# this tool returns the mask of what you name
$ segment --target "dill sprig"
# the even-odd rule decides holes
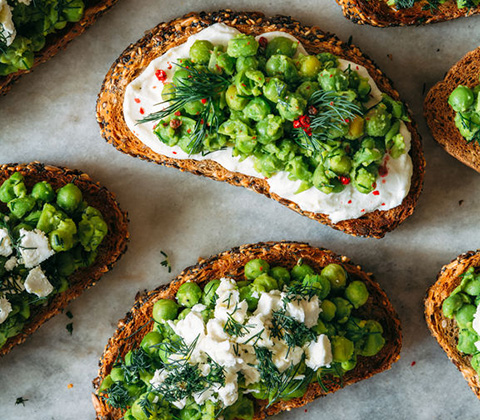
[[[121,367],[124,373],[125,381],[126,383],[130,384],[134,383],[138,381],[140,372],[149,370],[152,366],[153,362],[151,356],[147,353],[141,347],[137,349],[131,351],[131,357],[128,364],[124,361],[121,363]]]
[[[312,285],[306,285],[302,283],[297,283],[287,287],[286,293],[282,300],[285,304],[290,302],[295,301],[306,299],[309,301],[321,291],[321,289]]]
[[[171,272],[172,268],[171,264],[169,260],[169,256],[163,251],[160,251],[160,252],[164,258],[163,262],[162,260],[161,262],[161,266],[166,267],[169,273]]]
[[[107,396],[103,396],[103,398],[107,404],[114,408],[126,409],[131,398],[129,392],[124,386],[122,382],[114,382],[110,388],[104,392]]]
[[[296,320],[292,317],[286,314],[286,310],[273,311],[270,332],[271,337],[284,340],[289,348],[289,350],[297,346],[303,346],[306,342],[314,340],[316,336],[315,332],[307,328],[305,324]]]
[[[231,336],[242,337],[248,334],[249,330],[255,326],[247,324],[242,324],[235,319],[232,315],[236,312],[237,306],[232,313],[227,313],[227,321],[222,329]]]
[[[297,379],[300,373],[300,369],[304,360],[305,356],[303,356],[302,361],[296,365],[292,365],[283,372],[281,374],[272,360],[272,352],[266,348],[262,347],[256,347],[254,348],[258,362],[257,367],[261,378],[268,391],[269,401],[267,408],[279,400],[287,398],[306,383],[309,383],[312,376],[312,371],[307,371],[302,379]]]
[[[189,154],[200,153],[204,139],[209,135],[217,132],[220,123],[218,113],[215,102],[219,94],[225,90],[229,86],[230,81],[222,75],[214,74],[203,68],[196,68],[192,66],[175,65],[185,70],[189,73],[187,78],[181,79],[175,84],[169,100],[162,102],[156,105],[162,105],[169,104],[164,109],[150,114],[144,118],[137,121],[138,124],[155,121],[159,121],[183,109],[186,104],[191,102],[200,101],[204,104],[204,108],[196,117],[196,124],[190,135],[191,140],[188,146]]]
[[[302,128],[293,128],[294,141],[301,147],[316,153],[326,149],[325,143],[328,138],[328,131],[339,128],[362,113],[361,107],[350,101],[343,95],[328,91],[319,91],[314,92],[309,101],[307,109],[315,109],[315,114],[309,115],[310,123],[308,132]]]
[[[325,393],[328,393],[329,391],[323,380],[324,376],[331,375],[340,379],[340,385],[343,389],[344,384],[343,381],[343,372],[341,368],[338,363],[334,363],[329,367],[324,367],[320,368],[317,372],[317,380],[322,389]]]
[[[154,346],[164,351],[165,353],[178,356],[178,360],[168,360],[168,362],[164,363],[167,369],[174,369],[187,363],[187,362],[194,350],[200,336],[199,334],[190,345],[186,344],[182,337],[180,340],[172,341],[171,342],[167,341],[162,342]]]
[[[399,9],[406,9],[410,8],[414,6],[416,0],[396,0],[395,3],[396,8]]]

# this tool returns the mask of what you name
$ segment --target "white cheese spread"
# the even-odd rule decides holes
[[[0,297],[0,324],[1,324],[5,321],[12,310],[12,307],[10,303],[6,298]]]
[[[137,121],[158,110],[164,83],[171,82],[175,69],[174,65],[179,59],[188,57],[191,45],[197,40],[208,40],[215,45],[227,46],[229,40],[240,32],[236,29],[220,23],[211,26],[190,37],[185,43],[171,49],[151,62],[141,75],[131,82],[126,89],[123,107],[125,122],[136,137],[156,153],[177,159],[213,160],[228,170],[264,179],[263,175],[254,169],[254,161],[251,156],[242,161],[232,156],[231,149],[221,150],[203,156],[199,154],[188,155],[178,146],[170,147],[160,141],[153,131],[155,122],[146,123],[137,125]],[[266,180],[272,193],[296,203],[302,210],[327,214],[333,223],[344,220],[357,218],[376,210],[386,210],[399,206],[409,192],[413,167],[409,153],[412,136],[402,121],[400,131],[404,137],[406,153],[395,159],[386,154],[384,163],[386,175],[378,178],[375,191],[369,194],[360,193],[351,183],[340,193],[325,194],[314,187],[297,194],[302,181],[291,181],[286,171],[281,171]],[[370,105],[381,101],[381,92],[364,67],[345,60],[340,60],[340,68],[346,69],[349,65],[363,77],[368,77],[371,88],[372,99]],[[260,35],[268,39],[280,36],[296,39],[285,32],[273,32]],[[157,70],[164,70],[168,78],[161,83],[155,75]],[[300,43],[298,53],[307,54]]]
[[[48,239],[43,231],[36,229],[33,231],[29,231],[22,228],[19,233],[20,235],[20,242],[19,249],[23,263],[26,268],[32,268],[38,265],[50,257],[56,252],[51,249]]]
[[[41,298],[48,296],[54,289],[40,267],[36,267],[29,271],[24,284],[25,288],[28,293],[35,294]]]
[[[6,0],[0,0],[0,39],[6,42],[7,47],[11,45],[14,40],[16,35],[16,30],[12,18],[12,14],[11,9]]]
[[[13,251],[11,238],[10,237],[7,230],[8,229],[0,228],[0,256],[2,256],[7,257],[11,255]]]
[[[472,327],[475,332],[480,336],[480,304],[477,308],[475,315],[474,313],[474,318],[472,323]],[[479,350],[480,351],[480,340],[474,343],[478,351]]]

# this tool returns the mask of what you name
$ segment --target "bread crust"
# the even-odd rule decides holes
[[[126,86],[138,76],[152,60],[170,48],[185,42],[187,37],[217,22],[221,22],[234,27],[245,33],[256,35],[266,32],[278,30],[287,32],[297,37],[309,53],[327,51],[365,66],[381,90],[391,96],[396,100],[400,100],[398,92],[394,90],[391,81],[376,67],[374,63],[355,46],[344,43],[333,35],[322,32],[319,28],[304,26],[286,16],[267,18],[262,13],[252,12],[235,12],[224,10],[211,13],[191,13],[170,22],[160,24],[146,33],[144,37],[127,48],[110,68],[103,83],[97,102],[97,120],[100,126],[102,135],[106,141],[124,153],[160,164],[250,189],[275,200],[295,211],[314,220],[355,236],[383,237],[385,233],[392,230],[412,214],[423,185],[423,177],[425,165],[420,136],[413,121],[406,124],[412,135],[412,148],[410,153],[413,163],[413,171],[411,187],[408,195],[399,206],[387,211],[375,211],[358,218],[332,223],[327,215],[301,210],[298,205],[277,195],[269,190],[268,182],[262,179],[227,170],[212,160],[197,161],[190,159],[174,159],[154,152],[146,146],[128,129],[123,116],[123,103]]]
[[[15,172],[20,172],[25,178],[25,185],[30,189],[36,182],[43,181],[49,182],[55,190],[70,182],[74,183],[82,192],[84,198],[88,204],[96,208],[101,212],[108,227],[108,232],[98,249],[99,253],[93,265],[78,270],[69,277],[70,289],[54,296],[48,305],[32,309],[32,314],[21,333],[8,339],[4,346],[0,350],[0,357],[5,355],[15,346],[23,342],[45,322],[55,315],[63,311],[71,301],[77,297],[85,290],[95,285],[102,275],[109,271],[127,249],[127,243],[129,238],[127,213],[123,212],[116,201],[115,196],[104,187],[94,181],[86,174],[81,171],[46,165],[36,162],[25,164],[6,164],[0,166],[0,185]],[[4,211],[7,207],[0,202],[0,211]]]
[[[426,96],[424,103],[424,115],[434,138],[444,149],[448,153],[466,165],[480,173],[480,146],[476,141],[467,142],[460,133],[455,124],[455,112],[448,103],[448,99],[451,93],[458,85],[462,85],[472,87],[479,84],[480,68],[480,47],[468,53],[457,63],[449,70],[444,79],[433,86]]]
[[[383,0],[335,0],[342,8],[345,17],[360,25],[367,24],[379,27],[418,25],[441,22],[458,18],[471,16],[480,13],[480,6],[473,8],[458,9],[455,0],[451,0],[439,5],[436,10],[430,11],[429,9],[423,10],[424,3],[415,3],[413,7],[406,9],[401,9],[397,10],[391,7]]]
[[[425,300],[425,315],[426,321],[431,333],[446,353],[449,358],[461,372],[472,390],[480,400],[480,381],[477,373],[470,364],[471,356],[464,354],[457,350],[458,336],[459,330],[455,320],[446,318],[443,314],[442,307],[443,302],[461,282],[460,275],[464,273],[469,267],[480,267],[480,250],[468,252],[460,255],[447,265],[443,266],[437,277],[437,281],[428,291]]]
[[[318,271],[327,264],[334,263],[342,264],[350,276],[364,281],[370,294],[369,300],[358,312],[360,316],[376,320],[382,324],[386,341],[384,348],[374,357],[359,357],[357,367],[345,374],[343,385],[348,385],[370,377],[377,373],[389,369],[393,363],[399,359],[402,339],[400,321],[391,303],[372,275],[365,272],[346,257],[337,255],[331,251],[310,246],[306,243],[284,242],[267,242],[241,246],[206,259],[199,259],[198,264],[187,268],[170,283],[142,295],[137,295],[135,305],[118,324],[118,328],[108,343],[99,364],[99,375],[92,383],[97,391],[102,381],[109,373],[116,361],[134,347],[138,346],[145,334],[153,328],[153,323],[149,322],[151,318],[153,304],[160,299],[165,298],[173,299],[180,285],[190,280],[204,285],[209,281],[227,276],[238,280],[243,279],[245,263],[252,259],[259,258],[265,259],[272,265],[281,265],[290,269],[301,259]],[[296,398],[286,402],[279,402],[266,409],[266,401],[256,402],[254,420],[259,420],[271,415],[305,405],[317,398],[327,395],[317,383],[312,383],[303,398]],[[121,410],[111,408],[94,392],[92,398],[97,415],[97,420],[113,420],[122,418]],[[326,378],[325,383],[332,393],[341,388],[342,384],[338,379]]]
[[[93,3],[85,8],[84,15],[79,22],[70,23],[62,30],[47,36],[46,44],[44,48],[35,54],[34,62],[32,68],[28,70],[20,70],[7,76],[0,76],[0,96],[5,94],[11,89],[13,84],[23,75],[32,72],[35,67],[45,62],[67,46],[67,44],[80,35],[111,7],[119,0],[109,0],[87,1],[85,3]]]

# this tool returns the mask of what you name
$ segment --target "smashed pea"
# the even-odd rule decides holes
[[[471,88],[466,86],[460,85],[453,90],[449,96],[448,103],[455,112],[455,124],[460,133],[465,139],[468,142],[475,141],[480,143],[480,83],[474,87]]]

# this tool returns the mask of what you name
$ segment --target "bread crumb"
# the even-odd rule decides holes
[[[461,201],[460,199],[458,203],[460,207],[464,202],[463,198]]]

